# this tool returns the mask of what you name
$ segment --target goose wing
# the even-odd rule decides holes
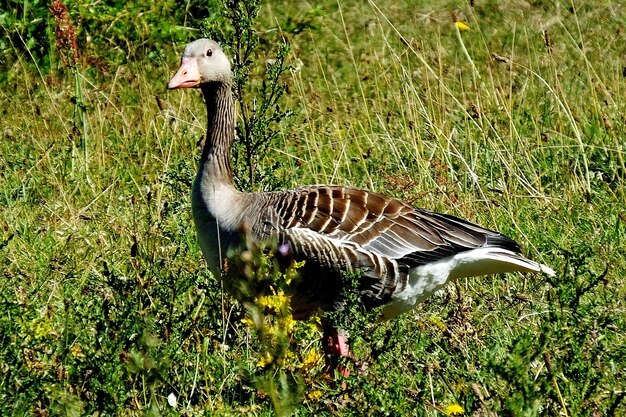
[[[520,248],[514,241],[498,233],[478,226],[452,216],[439,214],[415,208],[397,199],[355,188],[332,186],[311,186],[303,188],[264,195],[266,210],[257,213],[257,221],[253,228],[258,238],[280,235],[281,241],[287,242],[294,258],[306,260],[302,288],[295,290],[299,297],[294,306],[296,316],[305,315],[314,303],[326,309],[333,308],[341,288],[342,277],[345,272],[360,271],[360,293],[366,306],[373,307],[387,303],[397,289],[407,286],[409,270],[414,267],[430,263],[466,251],[486,246],[500,247],[518,253]]]
[[[294,234],[296,229],[306,229],[307,232],[298,231],[297,233],[331,239],[334,244],[351,246],[382,257],[400,261],[411,267],[422,265],[465,251],[489,245],[517,252],[521,251],[516,242],[494,231],[486,229],[450,215],[439,214],[416,208],[397,199],[380,194],[354,188],[333,186],[311,186],[277,194],[273,205],[280,229]]]

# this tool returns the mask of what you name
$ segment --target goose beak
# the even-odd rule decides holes
[[[188,88],[197,87],[200,85],[200,76],[196,58],[187,57],[183,57],[179,68],[167,85],[168,89]]]

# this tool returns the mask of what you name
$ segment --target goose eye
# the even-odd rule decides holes
[[[211,55],[212,57],[212,49],[208,49],[206,52],[206,56],[210,57]]]

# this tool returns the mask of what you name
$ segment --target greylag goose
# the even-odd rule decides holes
[[[185,47],[180,66],[168,84],[168,89],[201,88],[206,104],[208,123],[206,139],[202,152],[199,169],[192,188],[192,210],[201,249],[209,267],[215,276],[220,276],[224,256],[230,247],[240,242],[243,229],[254,239],[278,239],[282,246],[286,245],[293,259],[305,261],[299,282],[293,289],[292,310],[295,318],[304,318],[317,308],[331,310],[338,305],[342,279],[346,272],[360,271],[360,298],[367,308],[382,306],[382,317],[388,319],[407,311],[452,280],[467,277],[517,271],[555,274],[552,269],[524,257],[515,241],[501,234],[450,215],[431,212],[378,193],[355,188],[329,185],[313,185],[285,191],[257,193],[242,193],[234,187],[230,164],[230,149],[235,137],[235,117],[234,100],[231,90],[233,79],[229,60],[217,43],[207,39],[197,39]],[[327,326],[327,354],[348,355],[346,342],[341,333]]]

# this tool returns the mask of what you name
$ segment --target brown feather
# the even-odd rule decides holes
[[[339,293],[336,288],[344,273],[359,270],[362,274],[361,294],[368,305],[373,306],[386,303],[399,284],[405,286],[409,269],[467,250],[478,248],[486,244],[490,236],[492,240],[502,239],[507,244],[512,241],[495,232],[480,227],[451,216],[439,215],[415,208],[399,200],[375,193],[353,188],[320,185],[279,192],[247,195],[255,201],[248,201],[248,206],[257,209],[246,217],[257,220],[250,228],[256,232],[254,238],[263,239],[275,235],[290,245],[295,258],[306,260],[303,282],[298,288],[298,301],[304,306],[315,304],[324,308],[332,308],[337,301],[334,297]]]

